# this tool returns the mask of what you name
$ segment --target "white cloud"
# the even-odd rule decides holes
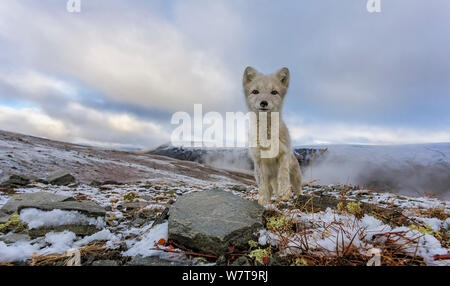
[[[5,107],[0,105],[0,129],[15,132],[31,135],[83,144],[99,146],[106,146],[118,148],[129,147],[137,147],[146,148],[169,141],[170,137],[169,133],[161,126],[151,121],[141,120],[129,114],[122,113],[102,112],[74,103],[66,107],[62,113],[68,116],[56,119],[51,117],[41,110],[36,108],[15,108]]]
[[[0,84],[4,84],[11,87],[20,93],[28,96],[32,96],[36,101],[44,98],[50,94],[55,94],[72,97],[76,96],[76,88],[69,84],[63,81],[32,70],[27,70],[25,71],[16,71],[12,73],[0,72]]]
[[[177,28],[152,12],[139,13],[135,11],[129,16],[123,12],[120,5],[112,5],[91,13],[87,11],[74,16],[61,8],[54,8],[33,3],[21,3],[14,1],[3,1],[0,5],[0,35],[19,48],[15,52],[21,57],[26,58],[26,64],[34,65],[38,69],[71,77],[96,90],[109,99],[142,107],[170,111],[186,109],[196,103],[201,103],[210,108],[223,108],[233,104],[232,97],[239,83],[233,84],[228,71],[222,60],[211,51],[199,46]],[[28,25],[22,19],[33,19],[35,25]],[[205,31],[211,27],[205,26]]]
[[[45,137],[49,138],[62,139],[66,137],[68,132],[64,124],[61,120],[57,120],[43,113],[39,109],[31,108],[16,109],[0,105],[0,129],[15,132]]]
[[[433,143],[450,142],[450,129],[442,129],[438,130],[401,127],[388,127],[359,124],[339,123],[306,123],[299,121],[291,120],[289,126],[291,136],[293,141],[297,144],[307,145],[310,144],[324,145],[331,144],[390,144]]]

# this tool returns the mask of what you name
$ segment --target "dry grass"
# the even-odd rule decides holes
[[[31,266],[65,266],[70,258],[64,253],[62,254],[58,254],[42,255],[33,257],[28,264]],[[86,260],[88,256],[93,255],[102,257],[107,255],[109,251],[108,249],[104,248],[105,243],[101,242],[96,242],[98,243],[93,243],[79,249],[81,256],[81,261]]]

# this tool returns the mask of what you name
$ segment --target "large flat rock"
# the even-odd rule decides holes
[[[12,196],[7,202],[0,210],[2,212],[8,214],[17,213],[19,209],[20,209],[24,206],[34,207],[40,205],[66,201],[75,200],[71,197],[65,196],[44,192],[37,192],[31,193],[19,194]]]
[[[169,240],[172,240],[188,248],[206,253],[210,253],[218,255],[223,254],[228,251],[229,246],[234,246],[238,248],[243,248],[247,247],[248,241],[254,239],[254,233],[259,229],[263,227],[263,213],[264,209],[256,203],[244,199],[229,192],[218,190],[198,192],[185,195],[177,199],[176,203],[170,208],[168,230]]]
[[[105,216],[106,212],[105,208],[99,206],[93,202],[89,201],[80,201],[82,202],[74,201],[64,201],[60,202],[54,202],[43,204],[27,204],[25,203],[19,207],[18,211],[19,213],[22,209],[29,208],[34,208],[39,209],[45,211],[49,211],[57,209],[68,211],[77,211],[91,217],[101,217]]]
[[[6,215],[16,213],[20,213],[21,210],[27,208],[34,208],[46,211],[57,209],[69,211],[78,211],[86,215],[96,217],[101,216],[105,216],[106,212],[104,208],[91,201],[75,201],[73,197],[59,195],[45,192],[32,193],[20,194],[12,196],[0,210],[0,219]]]

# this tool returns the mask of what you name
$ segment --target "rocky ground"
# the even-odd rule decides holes
[[[0,159],[3,182],[0,188],[0,265],[75,265],[98,266],[145,265],[367,265],[375,249],[380,252],[382,265],[449,265],[450,203],[434,198],[414,198],[386,193],[378,193],[353,186],[339,185],[306,185],[302,194],[285,203],[274,203],[264,208],[257,205],[258,191],[250,175],[217,169],[193,162],[187,162],[153,155],[122,152],[68,144],[4,132],[0,132]]]

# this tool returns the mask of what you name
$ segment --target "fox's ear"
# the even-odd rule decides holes
[[[244,85],[247,84],[253,80],[258,73],[258,71],[252,67],[251,68],[250,66],[245,69],[243,77],[243,83]]]
[[[276,75],[283,85],[287,88],[289,85],[290,73],[288,68],[284,67],[283,66],[276,74]]]

